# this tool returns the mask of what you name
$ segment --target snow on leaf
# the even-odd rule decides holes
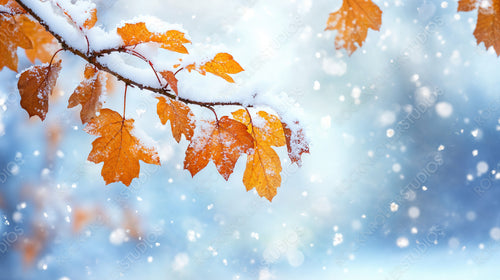
[[[160,73],[165,80],[167,81],[171,88],[175,93],[178,97],[178,89],[177,85],[178,81],[175,75],[172,71],[162,71]]]
[[[341,8],[337,11],[333,13],[330,13],[325,30],[336,30],[337,32],[335,42],[335,46],[337,50],[343,48],[351,55],[357,48],[362,46],[367,36],[368,28],[379,31],[382,21],[382,12],[379,7],[370,0],[343,0]]]
[[[16,18],[16,19],[20,25],[22,32],[31,40],[32,44],[32,48],[25,50],[26,55],[33,64],[37,58],[43,63],[48,63],[51,59],[53,50],[57,47],[58,44],[56,39],[37,22],[31,20],[25,15]]]
[[[285,137],[281,123],[279,118],[264,111],[260,111],[251,119],[246,109],[241,109],[231,114],[235,119],[243,123],[247,124],[247,128],[249,132],[253,137],[255,141],[255,150],[248,156],[246,167],[243,178],[243,182],[246,187],[247,191],[255,188],[261,197],[266,197],[270,202],[277,193],[277,189],[281,184],[281,178],[280,174],[282,169],[280,159],[278,155],[271,146],[281,146],[285,145]]]
[[[190,41],[185,38],[183,33],[179,31],[175,30],[169,30],[162,33],[154,33],[149,31],[146,26],[146,23],[142,22],[136,23],[126,23],[124,26],[117,29],[117,32],[121,37],[124,42],[125,46],[133,46],[138,44],[152,42],[161,44],[161,47],[168,50],[181,53],[187,54],[188,52],[183,44],[190,43]]]
[[[492,46],[495,50],[497,56],[500,56],[500,0],[492,0],[490,5],[484,6],[479,4],[477,21],[475,29],[473,33],[477,41],[478,46],[482,41],[487,49]],[[458,7],[457,11],[472,11],[477,8],[479,1],[477,0],[461,0]]]
[[[191,64],[185,67],[190,72],[193,70],[197,71],[201,74],[204,75],[208,72],[220,77],[231,83],[235,83],[232,77],[227,74],[236,74],[245,70],[233,59],[233,56],[227,53],[218,53],[213,59],[209,61],[202,64],[197,68],[195,64]]]
[[[84,21],[83,27],[87,29],[92,29],[90,28],[94,27],[97,22],[97,10],[94,8],[88,12],[90,15],[85,22]]]
[[[17,72],[18,68],[18,64],[17,47],[21,47],[27,49],[32,48],[32,43],[29,38],[25,35],[13,17],[6,15],[0,15],[0,71],[6,66],[12,70]]]
[[[303,153],[309,153],[309,146],[302,129],[298,128],[299,129],[292,130],[287,123],[282,122],[283,128],[285,135],[288,153],[290,159],[292,163],[297,163],[298,166],[301,166],[301,158]],[[298,122],[295,122],[294,125],[298,125]]]
[[[97,22],[97,11],[95,7],[95,4],[89,1],[63,1],[59,0],[56,4],[74,25],[78,27],[80,30],[93,28]]]
[[[159,157],[156,151],[152,148],[146,147],[132,134],[134,119],[125,119],[118,113],[110,109],[100,109],[100,115],[90,120],[84,130],[91,135],[99,136],[92,144],[93,148],[88,157],[89,161],[96,163],[104,162],[101,173],[106,183],[107,184],[120,181],[126,185],[129,186],[133,178],[138,178],[140,167],[139,159],[146,163],[160,165]]]
[[[7,8],[15,14],[23,14],[27,12],[15,1],[13,0],[0,0],[0,5],[1,5]]]
[[[158,97],[157,112],[162,124],[165,125],[169,121],[170,121],[172,133],[176,141],[179,143],[181,139],[183,133],[186,139],[187,140],[191,140],[193,135],[195,126],[194,121],[194,115],[188,106],[180,101],[168,99],[163,97]]]
[[[82,108],[80,112],[80,117],[83,125],[88,122],[93,118],[96,117],[96,113],[99,111],[103,104],[100,102],[100,98],[103,92],[103,84],[101,74],[97,68],[90,64],[87,64],[85,70],[84,76],[85,78],[78,86],[70,97],[68,103],[68,108],[72,108],[76,106],[81,104]]]
[[[219,121],[208,121],[200,127],[199,131],[193,137],[187,149],[184,164],[184,168],[190,171],[191,175],[194,176],[205,167],[211,161],[213,161],[219,173],[220,173],[226,181],[232,173],[235,165],[242,153],[249,153],[254,146],[253,139],[251,135],[247,132],[247,127],[243,124],[224,115]]]
[[[61,67],[61,62],[60,60],[50,65],[33,66],[27,69],[20,74],[18,82],[18,87],[21,97],[21,102],[20,100],[21,107],[25,109],[31,117],[36,115],[40,117],[42,121],[45,119],[48,109],[48,104],[49,94],[51,94],[57,80]]]

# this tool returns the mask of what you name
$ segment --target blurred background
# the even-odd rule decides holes
[[[182,167],[187,142],[175,143],[168,126],[162,126],[156,114],[156,101],[151,94],[132,89],[127,104],[127,118],[135,118],[137,134],[149,136],[161,154],[162,166],[141,164],[141,174],[128,188],[118,183],[106,186],[100,174],[101,166],[86,161],[94,137],[84,132],[79,117],[79,108],[67,109],[67,100],[82,76],[83,61],[63,52],[63,70],[45,122],[32,118],[20,107],[15,73],[7,69],[0,72],[0,255],[0,279],[327,279],[491,279],[498,271],[496,264],[500,258],[499,151],[500,127],[499,62],[494,50],[477,46],[473,33],[478,12],[457,13],[457,1],[374,1],[383,11],[381,31],[370,30],[365,45],[350,56],[334,47],[335,32],[324,31],[328,14],[337,10],[342,2],[303,0],[279,1],[246,0],[226,1],[98,1],[98,25],[111,31],[121,20],[149,14],[170,23],[182,24],[193,42],[228,50],[247,71],[235,76],[236,86],[227,86],[219,77],[211,79],[213,89],[198,81],[203,76],[180,77],[179,88],[187,94],[224,94],[229,96],[252,91],[270,95],[286,94],[298,102],[311,147],[300,168],[283,160],[282,184],[272,204],[252,191],[247,192],[241,181],[245,160],[241,158],[228,183],[220,177],[212,163],[194,178]],[[116,83],[107,95],[105,107],[121,108],[123,85]],[[30,64],[20,49],[20,69]],[[283,104],[283,108],[299,111],[292,102]],[[285,148],[278,152],[286,159]]]

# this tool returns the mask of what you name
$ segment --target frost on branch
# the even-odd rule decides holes
[[[81,105],[80,118],[87,133],[98,137],[93,141],[88,160],[97,163],[103,163],[101,174],[106,183],[121,182],[128,186],[139,174],[141,162],[159,165],[160,159],[154,147],[147,147],[133,134],[134,120],[126,118],[127,87],[135,87],[153,92],[158,101],[156,110],[159,120],[164,126],[169,122],[174,141],[180,142],[183,136],[189,143],[185,154],[184,167],[193,176],[213,162],[217,170],[224,179],[228,180],[239,158],[246,155],[247,162],[242,181],[247,190],[256,189],[257,193],[271,202],[281,184],[281,161],[275,149],[286,145],[292,163],[300,164],[301,155],[308,152],[308,144],[298,122],[285,120],[264,110],[277,112],[290,111],[285,108],[276,109],[284,103],[276,97],[230,93],[219,99],[199,82],[190,83],[190,78],[199,79],[200,75],[177,75],[195,70],[205,77],[207,72],[221,78],[212,82],[219,83],[236,83],[232,76],[245,70],[230,53],[218,51],[207,54],[207,48],[197,44],[204,54],[191,54],[187,47],[191,42],[180,26],[167,24],[155,18],[142,16],[121,23],[109,32],[100,27],[95,5],[87,1],[56,0],[49,1],[18,0],[19,6],[12,8],[3,0],[1,10],[14,15],[1,15],[1,24],[9,28],[0,32],[6,40],[0,41],[0,51],[5,54],[0,61],[2,65],[17,71],[17,47],[25,48],[27,57],[33,62],[39,60],[48,64],[30,67],[19,75],[18,89],[21,95],[21,105],[31,116],[38,115],[43,121],[47,113],[49,97],[56,83],[62,62],[55,56],[60,52],[51,53],[55,45],[60,44],[63,50],[74,54],[87,62],[82,80],[75,88],[68,101],[69,109]],[[123,115],[103,106],[102,99],[105,94],[106,75],[111,75],[125,84]],[[213,117],[200,119],[193,113],[192,106],[198,106],[207,110]],[[217,113],[220,106],[235,106],[242,108],[232,113],[232,117]],[[11,20],[12,16],[19,17],[18,21]]]

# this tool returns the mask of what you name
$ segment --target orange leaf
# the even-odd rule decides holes
[[[102,104],[99,99],[103,92],[103,84],[101,76],[99,70],[91,64],[87,64],[85,70],[85,79],[78,86],[70,97],[69,100],[68,108],[72,108],[80,104],[83,106],[80,113],[82,124],[86,123],[96,116],[97,111],[99,111],[102,106]]]
[[[187,149],[184,164],[184,168],[190,171],[191,175],[193,176],[206,167],[209,161],[213,161],[218,171],[226,181],[233,172],[235,164],[242,153],[249,153],[254,146],[252,137],[247,131],[246,126],[239,122],[224,116],[218,122],[214,121],[204,123],[199,129],[201,130],[193,137]]]
[[[91,10],[87,12],[90,13],[90,17],[84,22],[83,27],[87,29],[90,29],[95,26],[95,25],[97,21],[97,10],[94,8],[92,9]]]
[[[125,46],[133,46],[138,44],[152,42],[161,44],[161,47],[168,50],[186,54],[188,53],[187,49],[182,45],[191,42],[185,38],[183,33],[179,31],[175,30],[169,30],[163,33],[154,33],[149,31],[144,22],[137,23],[126,23],[124,26],[117,29],[117,33],[121,36],[124,42]]]
[[[123,119],[120,114],[110,109],[100,109],[100,115],[90,120],[84,130],[91,135],[101,136],[92,142],[93,147],[88,157],[89,161],[96,163],[104,162],[101,173],[106,183],[107,184],[120,181],[129,186],[133,178],[138,177],[140,169],[139,160],[151,164],[160,165],[158,154],[153,148],[147,148],[131,133],[134,127],[134,119]]]
[[[477,0],[460,0],[458,3],[458,7],[457,11],[461,11],[466,12],[475,10],[477,6]]]
[[[180,101],[167,99],[163,97],[158,97],[157,112],[162,124],[164,125],[170,120],[171,127],[172,133],[176,141],[179,143],[181,139],[182,134],[186,135],[185,136],[186,140],[191,140],[194,132],[195,125],[193,121],[194,115],[188,106],[181,102]]]
[[[478,46],[482,41],[487,49],[493,46],[497,55],[500,56],[500,0],[491,0],[488,7],[479,6],[476,26],[473,35],[474,33]],[[466,0],[461,0],[458,7],[458,11],[470,11],[474,10],[477,6],[478,1]]]
[[[18,87],[21,97],[21,107],[27,111],[30,117],[36,115],[40,117],[42,121],[44,120],[48,110],[48,104],[49,94],[51,94],[57,80],[61,66],[61,61],[59,60],[51,65],[41,66],[34,66],[27,69],[20,74],[18,82]]]
[[[18,64],[17,47],[21,47],[27,49],[32,48],[32,44],[30,40],[23,32],[19,26],[16,22],[13,17],[4,15],[0,15],[0,70],[2,70],[5,66],[16,72],[18,68]]]
[[[163,71],[159,73],[163,76],[163,77],[168,83],[177,96],[178,96],[178,89],[177,85],[178,81],[175,75],[172,71]]]
[[[0,0],[0,5],[1,5],[9,9],[15,14],[23,14],[27,12],[15,1],[13,0]]]
[[[247,128],[249,132],[255,140],[255,149],[248,157],[246,167],[243,178],[243,182],[246,187],[247,191],[255,188],[261,197],[265,197],[271,202],[273,198],[277,193],[277,189],[281,184],[281,178],[280,173],[282,169],[280,158],[271,146],[281,146],[285,145],[285,138],[282,126],[279,118],[264,111],[260,111],[251,120],[246,109],[241,109],[233,113],[233,117],[237,120],[248,124]]]
[[[301,157],[303,153],[309,153],[309,147],[308,143],[305,138],[305,136],[302,130],[303,129],[299,129],[292,131],[286,123],[282,122],[283,128],[285,135],[288,153],[290,159],[292,163],[297,163],[298,166],[301,166]],[[298,122],[295,122],[295,125],[298,125]]]
[[[337,30],[335,42],[335,46],[337,50],[342,48],[346,49],[350,56],[357,48],[362,46],[367,36],[368,28],[379,31],[382,21],[382,12],[379,7],[370,0],[344,0],[342,6],[338,11],[331,13],[327,21],[327,25],[325,30]]]
[[[37,58],[43,63],[49,63],[52,57],[52,53],[58,44],[56,39],[52,35],[50,32],[46,31],[44,27],[37,22],[31,20],[26,16],[21,16],[16,18],[16,19],[20,25],[22,32],[31,40],[32,44],[32,48],[25,50],[26,55],[31,62],[35,64],[35,59]]]
[[[81,20],[80,22],[75,21],[74,19],[68,11],[68,10],[63,7],[62,7],[60,3],[55,4],[57,5],[73,24],[83,31],[83,28],[88,29],[90,29],[95,26],[96,23],[98,19],[97,18],[97,10],[94,8],[90,8],[84,11],[83,12],[83,13],[86,17],[85,21],[82,24]]]
[[[204,75],[208,72],[220,77],[224,79],[229,82],[234,83],[234,80],[227,74],[236,74],[244,70],[233,58],[233,56],[227,53],[218,53],[213,59],[203,64],[197,68],[194,63],[186,66],[185,68],[190,72],[193,70],[197,71],[201,74]]]

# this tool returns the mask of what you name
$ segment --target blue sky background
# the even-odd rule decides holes
[[[457,1],[375,1],[383,11],[383,23],[380,32],[370,31],[364,46],[350,56],[334,48],[334,32],[323,32],[329,14],[340,7],[341,1],[296,0],[283,2],[253,1],[117,1],[99,1],[99,25],[111,29],[120,21],[140,14],[153,15],[171,23],[181,23],[194,41],[220,45],[228,49],[246,71],[238,76],[238,86],[278,94],[285,92],[297,100],[305,113],[303,122],[311,142],[311,155],[304,155],[301,169],[283,162],[283,183],[272,203],[245,189],[241,181],[245,160],[240,160],[228,183],[220,177],[212,164],[194,178],[181,167],[187,142],[175,143],[167,126],[161,126],[156,114],[156,99],[132,89],[127,104],[127,116],[135,119],[138,130],[156,140],[163,161],[161,167],[141,165],[141,174],[128,189],[121,184],[105,185],[100,173],[101,166],[86,161],[94,138],[82,131],[77,109],[66,109],[68,98],[77,83],[84,62],[68,54],[62,54],[64,72],[59,80],[59,91],[52,98],[47,120],[31,119],[20,107],[14,72],[7,70],[0,71],[0,234],[0,279],[397,279],[490,279],[498,273],[495,267],[500,255],[500,217],[498,168],[500,153],[496,146],[500,138],[500,101],[497,76],[500,66],[496,53],[476,44],[473,34],[477,13],[456,13]],[[36,236],[37,228],[46,234],[35,261],[27,266],[22,259],[22,244]],[[80,231],[73,231],[74,213],[79,210],[92,214],[93,220]],[[108,96],[106,106],[120,109],[122,85],[117,85],[117,92]],[[21,70],[29,62],[20,51]],[[183,85],[190,91],[211,89],[196,89],[196,84]],[[54,135],[61,137],[54,146]],[[278,151],[286,159],[285,149]]]

